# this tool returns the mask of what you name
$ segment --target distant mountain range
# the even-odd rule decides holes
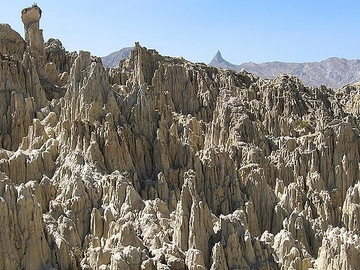
[[[334,89],[337,89],[345,85],[354,83],[360,81],[360,59],[352,60],[347,60],[342,58],[332,57],[320,62],[291,63],[281,62],[269,62],[258,64],[250,62],[236,65],[224,60],[219,50],[208,65],[219,68],[231,69],[237,71],[244,69],[249,72],[257,76],[264,78],[274,78],[281,74],[287,73],[297,77],[307,86],[314,86],[325,85]]]
[[[230,69],[237,71],[244,69],[249,72],[257,76],[264,78],[274,78],[281,74],[289,74],[297,77],[307,86],[314,86],[325,85],[334,89],[337,89],[345,85],[354,83],[360,81],[360,59],[350,60],[342,58],[332,57],[320,62],[289,63],[276,61],[257,64],[252,62],[244,63],[238,65],[230,63],[223,58],[219,50],[208,65],[219,68]],[[130,53],[133,49],[133,47],[127,47],[101,58],[105,67],[117,67],[122,59],[129,57]]]

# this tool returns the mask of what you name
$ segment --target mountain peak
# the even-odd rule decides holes
[[[226,62],[225,61],[222,56],[220,51],[219,49],[213,58],[211,62],[220,63]]]
[[[325,85],[334,89],[338,89],[344,85],[353,83],[359,81],[360,77],[360,59],[350,60],[337,57],[331,57],[325,60],[318,62],[289,63],[285,62],[276,61],[257,64],[252,62],[244,63],[237,65],[227,61],[223,58],[221,52],[218,50],[214,57],[208,65],[213,67],[227,69],[231,69],[235,71],[239,71],[243,69],[257,76],[264,78],[275,78],[281,74],[290,74],[297,77],[307,86]],[[327,74],[323,73],[323,70],[327,70]]]
[[[219,68],[231,69],[236,70],[237,68],[236,66],[227,61],[223,58],[221,53],[219,49],[211,61],[208,65],[211,66]]]

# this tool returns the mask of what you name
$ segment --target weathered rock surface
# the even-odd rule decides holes
[[[43,56],[33,52],[32,45],[24,41],[9,26],[2,26],[0,34],[1,61],[0,66],[0,107],[2,120],[0,124],[0,269],[309,269],[359,269],[359,197],[360,189],[359,85],[347,86],[336,92],[326,88],[305,87],[295,76],[283,75],[273,80],[263,80],[243,71],[238,73],[191,63],[181,58],[164,57],[137,44],[129,57],[114,69],[104,69],[100,59],[87,52],[67,53],[59,40],[52,39],[45,43]]]
[[[17,60],[21,59],[24,52],[26,48],[25,42],[19,33],[11,29],[10,25],[6,24],[0,24],[0,54],[3,58],[5,54],[6,56],[15,58]]]
[[[42,13],[42,11],[35,3],[32,7],[26,8],[22,10],[22,14],[21,18],[24,25],[25,33],[25,40],[27,43],[30,49],[40,55],[43,56],[44,52],[44,42],[42,30],[39,28],[39,24]]]

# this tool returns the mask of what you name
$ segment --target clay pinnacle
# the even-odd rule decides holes
[[[31,24],[39,21],[41,17],[42,11],[35,3],[30,7],[26,8],[24,8],[21,13],[22,14],[21,17],[25,27],[30,25]]]
[[[39,27],[39,22],[42,14],[42,10],[34,3],[31,7],[25,8],[22,10],[21,14],[21,18],[24,25],[25,35],[25,40],[30,48],[31,51],[36,52],[39,56],[43,56],[44,54],[44,44],[43,33],[41,29]]]

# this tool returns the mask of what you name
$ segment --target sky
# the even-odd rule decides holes
[[[59,38],[68,51],[86,50],[97,56],[104,56],[125,47],[133,46],[138,41],[141,46],[157,50],[160,54],[177,57],[181,56],[190,61],[209,63],[219,49],[223,58],[234,64],[240,64],[244,62],[253,62],[258,63],[274,61],[291,62],[308,62],[325,60],[330,57],[339,57],[349,59],[360,59],[360,0],[302,0],[270,0],[222,0],[113,0],[92,1],[72,0],[53,1],[47,0],[37,0],[37,4],[42,10],[40,26],[43,31],[45,41],[51,38]],[[0,23],[7,23],[24,37],[21,18],[21,10],[32,5],[34,1],[14,0],[0,0]]]

